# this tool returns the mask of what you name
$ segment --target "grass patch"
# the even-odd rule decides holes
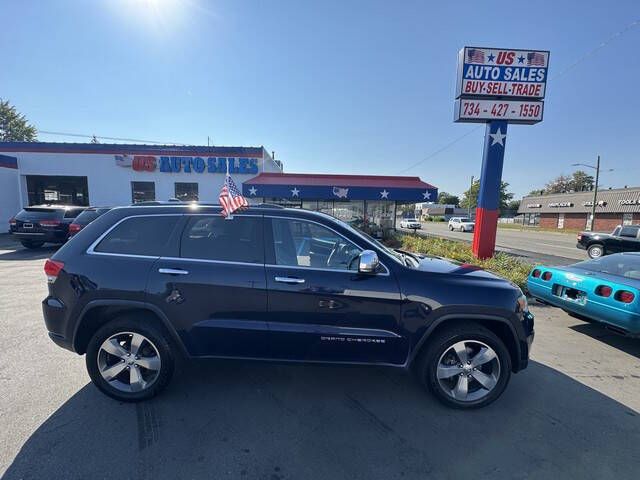
[[[504,252],[497,252],[493,258],[482,260],[475,258],[468,243],[433,237],[422,237],[415,235],[398,235],[397,240],[401,248],[408,251],[447,258],[461,262],[475,265],[492,272],[515,283],[524,291],[526,284],[526,279],[531,269],[532,265]]]

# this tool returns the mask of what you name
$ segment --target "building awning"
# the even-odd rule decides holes
[[[263,173],[243,183],[243,193],[246,197],[277,198],[308,200],[377,200],[415,202],[436,201],[438,190],[432,185],[423,181],[418,177],[395,176],[350,175],[274,173]]]

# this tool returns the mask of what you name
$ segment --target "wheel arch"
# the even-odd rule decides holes
[[[510,354],[513,372],[518,371],[522,362],[521,357],[521,349],[517,334],[508,319],[500,316],[496,316],[479,314],[449,314],[441,317],[434,321],[420,339],[414,348],[410,356],[409,363],[410,366],[414,365],[427,343],[429,338],[435,335],[440,331],[457,323],[464,323],[471,322],[479,324],[491,331],[503,341]]]
[[[87,304],[81,312],[73,334],[73,350],[79,354],[84,354],[91,336],[103,325],[120,316],[130,314],[140,315],[145,321],[152,322],[160,327],[168,336],[171,341],[183,355],[188,356],[185,346],[167,317],[158,307],[144,302],[113,300],[95,300]]]

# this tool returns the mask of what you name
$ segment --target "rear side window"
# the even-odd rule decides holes
[[[80,215],[79,214],[75,220],[76,223],[83,224],[87,224],[89,223],[99,216],[99,214],[97,210],[93,209],[90,209],[83,211]]]
[[[262,226],[262,218],[256,217],[235,216],[232,220],[226,220],[218,214],[209,216],[193,216],[189,220],[181,237],[180,256],[186,258],[222,261],[230,261],[248,263],[264,263],[263,235]]]
[[[131,217],[121,222],[105,236],[95,248],[95,252],[153,256],[159,256],[167,254],[169,238],[180,216],[149,216],[147,217]]]
[[[628,226],[630,227],[622,227],[621,231],[620,232],[620,236],[627,237],[635,238],[637,236],[638,228]]]

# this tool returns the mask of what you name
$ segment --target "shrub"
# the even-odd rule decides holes
[[[532,265],[504,252],[497,252],[493,258],[481,260],[474,257],[470,245],[466,243],[434,237],[424,237],[402,234],[398,239],[402,245],[401,249],[446,258],[460,262],[475,265],[492,272],[515,283],[524,290],[526,286],[526,280]]]

